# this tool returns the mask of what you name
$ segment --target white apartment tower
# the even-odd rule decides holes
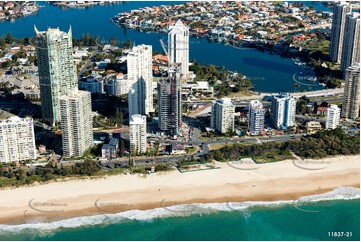
[[[153,107],[152,68],[152,46],[148,45],[139,45],[134,47],[127,55],[127,66],[128,72],[127,77],[129,84],[128,96],[129,104],[129,116],[136,114],[148,115],[149,113],[154,111]]]
[[[326,129],[335,129],[339,125],[340,115],[340,108],[336,105],[333,104],[328,107],[327,112],[326,124],[325,125]]]
[[[46,31],[38,31],[36,27],[34,26],[36,37],[36,44],[39,72],[39,78],[42,109],[43,118],[54,125],[60,121],[59,97],[68,93],[68,91],[78,87],[76,69],[73,59],[72,52],[73,52],[72,45],[72,35],[71,26],[68,33],[59,30],[59,28],[54,29],[50,28]]]
[[[345,27],[344,34],[342,50],[341,63],[341,69],[343,72],[349,67],[357,63],[360,63],[360,14],[358,13],[353,12],[346,15]]]
[[[211,115],[211,127],[217,131],[221,133],[226,133],[229,131],[234,131],[234,112],[235,108],[230,98],[223,98],[218,100],[217,100],[213,103]]]
[[[342,117],[344,117],[350,119],[355,119],[359,117],[360,117],[360,64],[356,64],[346,69],[346,73],[343,99],[342,112]]]
[[[0,120],[0,161],[8,163],[12,162],[25,161],[31,161],[36,159],[36,151],[34,129],[33,123],[33,119],[29,117],[25,118],[20,118],[16,116],[12,116],[7,119]]]
[[[62,133],[63,155],[68,158],[71,157],[78,157],[83,155],[85,151],[92,147],[93,143],[92,111],[91,106],[91,96],[89,92],[74,89],[66,95],[60,96],[60,107],[61,123]]]
[[[250,132],[251,135],[260,135],[262,134],[264,130],[265,110],[262,103],[258,100],[254,100],[249,103],[248,122],[248,128]]]
[[[273,94],[272,96],[271,107],[271,118],[274,125],[277,129],[286,129],[291,126],[295,125],[296,103],[296,99],[289,94],[290,93],[287,93],[283,94]]]
[[[349,4],[347,3],[339,3],[334,6],[333,11],[332,26],[331,31],[330,52],[330,57],[333,63],[338,63],[338,65],[341,61],[342,49],[344,38],[346,15],[351,12],[351,8]]]
[[[189,28],[183,24],[181,20],[179,20],[173,25],[169,26],[168,33],[168,50],[169,66],[175,63],[179,63],[181,66],[180,74],[181,72],[181,78],[186,78],[189,73]]]
[[[131,116],[129,124],[130,145],[132,152],[141,153],[146,153],[147,145],[146,123],[146,115],[135,114]]]

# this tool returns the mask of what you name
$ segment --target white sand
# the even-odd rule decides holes
[[[183,173],[176,171],[149,175],[144,178],[138,175],[119,175],[96,179],[73,180],[4,190],[0,190],[0,223],[23,223],[35,218],[42,217],[49,219],[59,219],[76,216],[104,213],[95,206],[103,202],[102,208],[107,211],[120,211],[132,209],[146,209],[164,206],[165,202],[169,205],[176,203],[209,202],[242,201],[264,201],[288,199],[295,199],[303,195],[315,194],[331,190],[339,186],[348,186],[359,187],[360,171],[360,156],[342,156],[324,159],[307,165],[290,160],[260,165],[234,163],[230,165],[226,163],[216,163],[221,169]],[[37,205],[36,202],[49,202],[58,203],[58,205]],[[118,208],[114,206],[105,207],[104,203],[118,204]],[[308,169],[300,169],[301,165]],[[38,209],[41,211],[34,210],[30,207]],[[43,211],[56,211],[47,213]]]

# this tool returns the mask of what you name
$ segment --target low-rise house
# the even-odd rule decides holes
[[[110,160],[117,157],[118,147],[119,149],[119,144],[118,139],[114,138],[111,138],[108,144],[103,144],[101,151],[102,153],[102,158],[106,158],[106,159]]]
[[[181,155],[186,154],[186,152],[182,144],[172,144],[171,147],[171,154],[174,155]]]
[[[321,122],[312,121],[310,121],[306,123],[306,130],[308,134],[312,134],[316,133],[322,129],[322,127],[320,123]]]
[[[317,108],[317,115],[324,116],[327,114],[327,108],[329,107],[319,106]]]
[[[160,64],[163,65],[168,65],[168,57],[160,54],[156,55],[152,57],[154,63]]]
[[[80,79],[78,82],[78,88],[81,90],[85,90],[92,93],[100,93],[98,94],[104,93],[104,85],[102,80],[98,80],[91,76],[91,77]]]

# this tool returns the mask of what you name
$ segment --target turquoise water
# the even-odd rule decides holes
[[[153,46],[153,50],[162,51],[159,39],[164,38],[165,34],[140,32],[138,31],[121,28],[109,21],[113,17],[120,12],[124,12],[147,6],[174,4],[180,2],[140,2],[126,2],[121,4],[117,4],[101,6],[96,6],[80,9],[62,9],[44,2],[38,3],[46,7],[40,9],[37,14],[18,19],[12,22],[6,21],[0,23],[0,36],[10,32],[16,37],[34,36],[34,24],[40,30],[44,30],[50,27],[58,27],[66,32],[71,24],[73,35],[79,38],[84,33],[89,33],[93,35],[97,35],[108,40],[115,35],[119,41],[131,39],[137,44],[149,44]],[[230,46],[214,42],[210,42],[205,39],[190,38],[190,59],[197,59],[199,63],[215,64],[220,66],[224,66],[231,71],[236,71],[244,74],[251,80],[254,85],[254,90],[261,92],[287,92],[317,90],[324,88],[316,83],[302,81],[301,87],[295,90],[293,78],[295,74],[303,71],[301,67],[295,65],[291,59],[282,57],[253,49],[236,49]],[[315,9],[324,8],[319,2],[306,4],[315,5]]]
[[[4,240],[360,240],[360,202],[358,198],[350,200],[335,200],[303,203],[297,206],[289,203],[276,205],[271,203],[226,211],[216,211],[209,209],[188,216],[172,214],[168,211],[170,217],[148,219],[152,216],[150,211],[141,213],[145,220],[140,220],[139,216],[128,216],[139,220],[125,219],[115,215],[104,219],[99,224],[99,217],[96,225],[80,226],[82,222],[90,223],[91,218],[76,223],[74,219],[70,222],[63,223],[63,226],[77,226],[73,228],[66,228],[49,229],[48,226],[39,224],[37,228],[29,228],[15,234],[1,231],[0,226],[0,238]],[[351,237],[330,237],[328,232],[353,232]],[[15,225],[11,230],[18,230]],[[161,214],[158,209],[156,214]]]

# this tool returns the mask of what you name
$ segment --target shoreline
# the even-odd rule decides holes
[[[360,155],[354,156],[343,156],[328,158],[330,165],[323,170],[305,170],[297,167],[289,160],[261,165],[261,169],[251,170],[241,170],[235,169],[225,163],[216,163],[222,169],[185,173],[172,172],[149,175],[145,178],[137,175],[116,175],[100,179],[72,180],[4,190],[0,190],[0,224],[25,224],[56,221],[77,217],[99,215],[114,214],[120,212],[134,210],[148,210],[158,208],[167,208],[175,205],[201,203],[256,202],[265,202],[291,200],[296,200],[301,197],[329,192],[338,187],[348,187],[359,188],[360,166],[359,161]]]

